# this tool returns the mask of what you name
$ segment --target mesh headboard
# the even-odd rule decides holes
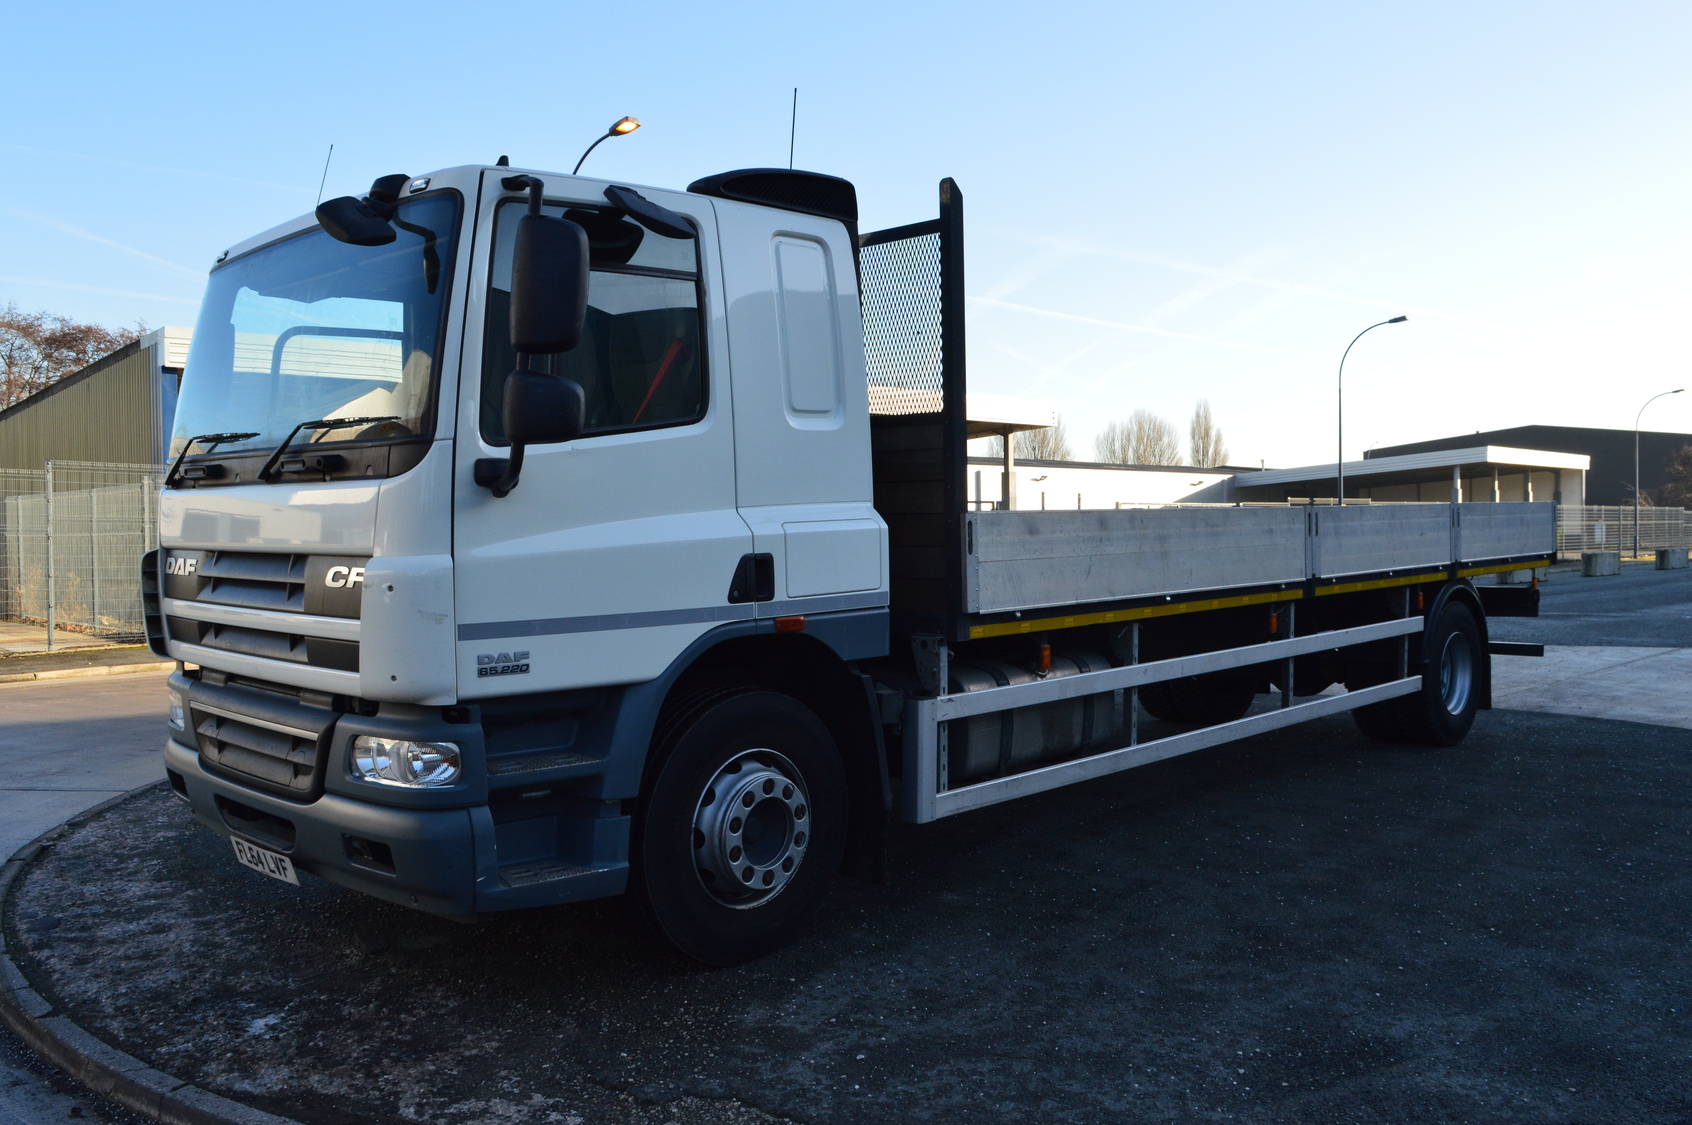
[[[860,248],[861,298],[870,408],[872,415],[940,414],[944,399],[942,259],[939,220],[867,234]]]
[[[966,412],[963,304],[963,235],[961,194],[952,180],[941,181],[939,219],[867,234],[859,239],[859,270],[869,398],[876,508],[888,524],[894,634],[937,633],[961,639]]]

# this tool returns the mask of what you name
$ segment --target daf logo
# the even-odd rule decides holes
[[[192,576],[197,569],[198,559],[191,557],[171,556],[166,559],[166,574],[178,576]]]
[[[325,574],[324,581],[326,586],[336,588],[347,588],[363,584],[365,568],[336,565],[328,569]]]
[[[476,654],[478,678],[517,674],[527,674],[530,670],[529,659],[530,653],[526,649],[511,652]]]

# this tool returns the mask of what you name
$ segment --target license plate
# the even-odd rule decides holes
[[[274,878],[299,887],[299,882],[291,861],[287,856],[258,847],[239,839],[231,839],[235,854],[241,864]]]

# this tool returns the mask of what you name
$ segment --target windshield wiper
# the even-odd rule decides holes
[[[372,416],[341,419],[322,419],[303,422],[297,425],[278,446],[258,472],[258,479],[269,483],[273,481],[273,473],[290,443],[303,430],[313,430],[322,431],[387,421],[398,421],[400,416]]]
[[[172,486],[183,463],[193,445],[197,443],[207,443],[205,452],[210,453],[215,446],[233,441],[244,440],[259,436],[258,432],[225,432],[197,435],[189,438],[185,444],[182,451],[167,473],[163,487],[168,488]]]

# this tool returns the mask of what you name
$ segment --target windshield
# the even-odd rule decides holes
[[[317,419],[389,417],[395,420],[303,434],[293,443],[405,437],[427,432],[459,211],[457,193],[442,193],[400,203],[393,243],[370,248],[340,243],[319,229],[283,240],[231,262],[212,273],[194,334],[175,416],[170,453],[175,458],[194,435],[224,431],[255,431],[257,436],[219,446],[218,453],[275,447],[299,423]]]

